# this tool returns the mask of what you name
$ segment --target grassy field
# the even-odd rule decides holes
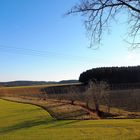
[[[31,105],[17,103],[1,100],[0,101],[0,140],[57,140],[84,140],[88,139],[95,140],[140,140],[140,119],[126,120],[92,120],[87,120],[83,121],[79,120],[59,121],[54,119],[44,110],[38,107]]]
[[[65,87],[74,85],[78,85],[80,84],[75,84],[75,83],[73,84],[50,84],[42,85],[26,86],[22,86],[6,87],[0,87],[0,96],[4,95],[5,96],[26,96],[30,97],[28,96],[33,96],[37,97],[42,96],[42,92],[43,93],[43,95],[45,90],[43,89],[50,87]],[[46,91],[45,94],[47,93]]]

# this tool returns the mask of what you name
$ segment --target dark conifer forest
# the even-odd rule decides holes
[[[129,84],[136,83],[140,83],[140,66],[130,66],[128,67],[106,67],[94,68],[86,71],[81,74],[79,78],[79,81],[85,84],[89,84],[88,83],[90,80],[105,81],[110,84],[118,84],[131,83]]]

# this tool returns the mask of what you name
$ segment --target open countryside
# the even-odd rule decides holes
[[[123,140],[131,140],[133,139],[138,140],[140,137],[140,119],[132,119],[126,120],[128,119],[122,120],[124,119],[114,120],[87,120],[83,121],[79,120],[57,120],[51,117],[48,112],[39,107],[31,105],[18,103],[2,100],[0,100],[0,115],[1,113],[0,120],[0,140],[9,140],[7,139],[13,140],[17,139],[24,140],[24,139],[29,140],[37,140],[56,139],[60,140],[62,139],[66,140],[75,139],[79,140],[83,139],[102,140],[109,140],[107,139],[116,140],[120,139]]]
[[[140,0],[0,0],[0,140],[140,140]]]
[[[3,83],[0,88],[0,96],[1,118],[0,127],[1,139],[35,139],[39,140],[52,139],[77,139],[82,140],[80,139],[111,140],[116,140],[120,139],[125,140],[138,140],[140,137],[140,107],[139,109],[140,101],[140,94],[139,81],[136,81],[137,74],[139,74],[139,69],[138,65],[137,67],[115,67],[95,69],[89,70],[81,74],[79,81],[83,80],[83,82],[63,84],[48,84],[44,83],[44,85],[24,85],[20,86],[21,82],[13,82],[12,86],[7,83]],[[108,84],[102,80],[101,81],[96,78],[102,74],[101,78],[106,78],[106,82],[110,80],[110,84]],[[120,77],[127,82],[122,83],[118,75],[122,74],[122,73],[125,73],[125,75]],[[135,76],[129,78],[129,73],[135,71]],[[97,81],[91,82],[92,78],[95,78],[99,81]],[[128,75],[126,75],[126,71],[127,70]],[[110,78],[110,74],[112,75]],[[84,85],[84,81],[86,82]]]

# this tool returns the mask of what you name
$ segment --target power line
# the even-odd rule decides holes
[[[89,61],[91,62],[92,59],[90,58],[80,56],[76,56],[74,55],[61,53],[46,51],[47,50],[43,51],[37,50],[25,48],[21,48],[12,46],[0,45],[0,48],[2,52],[10,53],[14,54],[18,54],[19,56],[19,54],[24,55],[36,56],[43,57],[51,57],[49,56],[58,57],[63,57],[63,59],[74,58],[75,58],[76,62],[78,58],[79,59],[81,60],[79,61],[86,61],[90,62]]]

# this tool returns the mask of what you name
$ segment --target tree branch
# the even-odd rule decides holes
[[[140,13],[140,9],[138,9],[134,7],[126,2],[122,0],[117,0],[119,1],[124,5],[136,12]]]

